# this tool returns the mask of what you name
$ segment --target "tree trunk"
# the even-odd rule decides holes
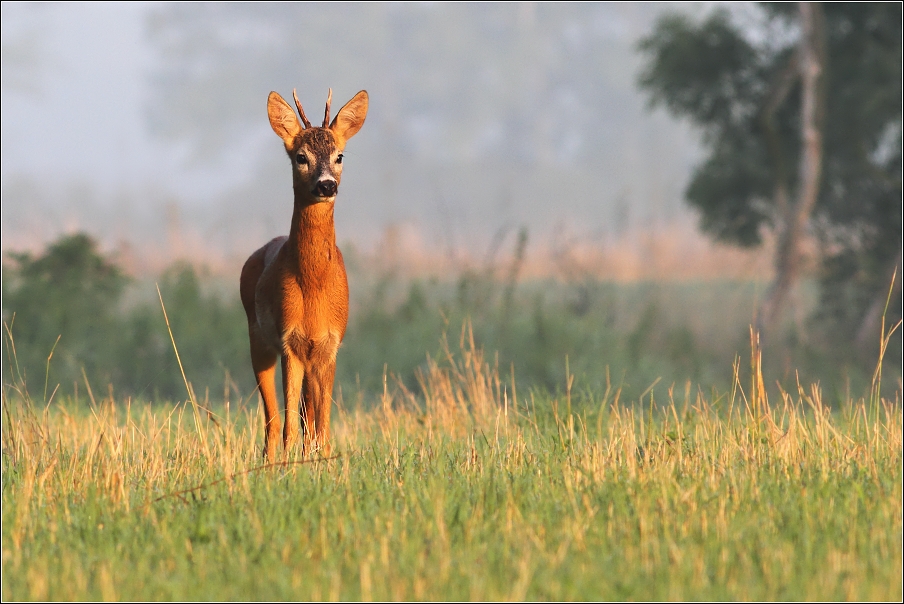
[[[757,315],[757,329],[763,334],[773,330],[778,324],[790,290],[799,278],[803,257],[802,245],[807,225],[818,196],[821,176],[823,151],[822,130],[825,112],[825,95],[824,78],[826,59],[825,23],[821,6],[817,3],[799,3],[801,34],[798,56],[802,89],[801,99],[802,147],[796,203],[784,204],[782,220],[775,262],[776,276]]]

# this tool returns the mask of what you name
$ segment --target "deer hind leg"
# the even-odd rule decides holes
[[[251,339],[252,344],[251,349],[252,365],[256,378],[257,386],[264,403],[265,425],[265,434],[264,457],[270,462],[275,461],[276,451],[278,450],[281,427],[275,383],[276,354],[265,349],[261,346],[255,346],[256,341],[253,335]]]
[[[300,426],[300,409],[301,389],[304,376],[304,366],[291,350],[286,350],[282,357],[282,363],[283,385],[285,405],[285,421],[283,439],[286,457],[298,441]]]

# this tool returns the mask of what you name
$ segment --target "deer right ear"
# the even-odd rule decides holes
[[[296,137],[302,130],[300,123],[294,111],[286,101],[276,92],[271,92],[268,98],[268,115],[272,129],[284,142],[287,148],[291,147]]]

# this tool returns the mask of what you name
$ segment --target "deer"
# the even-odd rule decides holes
[[[301,437],[302,455],[316,451],[327,457],[330,452],[330,419],[337,352],[345,333],[349,312],[349,290],[342,254],[337,246],[334,223],[334,207],[342,172],[345,144],[363,127],[368,107],[368,93],[362,90],[343,106],[330,123],[332,93],[329,89],[322,127],[312,127],[294,89],[293,95],[299,116],[277,92],[269,93],[267,111],[272,129],[282,140],[291,163],[294,207],[288,236],[276,237],[250,255],[242,269],[240,279],[240,297],[247,317],[252,367],[264,407],[265,423],[264,456],[269,463],[276,461],[281,431],[284,457],[288,457]],[[281,357],[282,387],[285,406],[285,423],[281,430],[275,379],[277,357]]]

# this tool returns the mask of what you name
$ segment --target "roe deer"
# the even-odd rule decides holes
[[[277,92],[271,92],[268,99],[268,114],[271,127],[282,140],[292,163],[294,206],[289,235],[275,238],[252,254],[243,266],[240,282],[241,299],[247,316],[252,365],[265,410],[265,434],[264,456],[271,462],[275,460],[280,430],[280,420],[275,384],[276,357],[281,354],[285,418],[282,436],[285,456],[296,443],[302,430],[302,453],[320,448],[323,453],[329,453],[329,426],[337,351],[346,329],[349,305],[348,285],[342,256],[335,242],[334,203],[341,177],[343,153],[346,142],[363,126],[368,108],[368,94],[362,90],[343,106],[330,124],[329,119],[332,92],[330,89],[322,127],[312,127],[294,91],[293,95],[303,126],[288,103]]]

